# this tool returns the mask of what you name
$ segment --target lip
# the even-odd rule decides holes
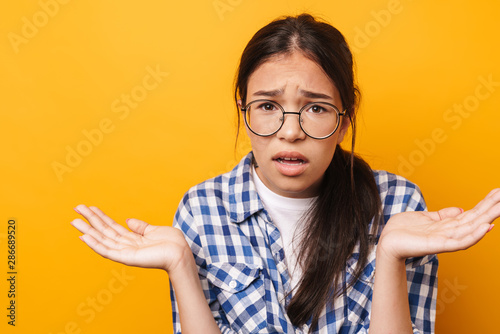
[[[300,153],[295,151],[283,151],[275,154],[272,158],[274,164],[277,170],[282,174],[286,176],[297,176],[303,173],[307,168],[309,163],[306,157]]]
[[[305,156],[298,152],[294,151],[283,151],[275,154],[272,158],[274,160],[276,160],[280,158],[284,158],[299,159],[305,162],[308,162],[307,158]]]

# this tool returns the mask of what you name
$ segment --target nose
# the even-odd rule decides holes
[[[305,139],[306,135],[300,126],[299,121],[300,123],[299,113],[287,113],[283,115],[284,119],[284,123],[279,131],[278,130],[277,137],[292,142]]]

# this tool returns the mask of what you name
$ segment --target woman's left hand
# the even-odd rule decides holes
[[[500,188],[492,191],[472,209],[468,211],[453,207],[434,212],[425,212],[421,211],[400,213],[393,216],[384,228],[379,241],[378,250],[397,260],[401,260],[411,257],[415,257],[446,252],[450,252],[467,249],[478,242],[491,230],[493,221],[500,217]]]

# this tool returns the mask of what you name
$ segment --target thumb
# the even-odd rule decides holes
[[[138,219],[132,218],[126,220],[128,227],[134,232],[141,235],[144,235],[146,229],[149,225],[149,224],[145,222]]]
[[[457,216],[463,212],[463,209],[456,207],[448,207],[450,208],[445,208],[438,211],[437,212],[441,221],[447,218],[453,218]]]

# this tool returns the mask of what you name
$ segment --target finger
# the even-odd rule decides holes
[[[445,208],[438,211],[422,212],[420,213],[422,214],[429,217],[433,220],[435,221],[439,221],[444,220],[450,218],[454,218],[456,217],[464,211],[460,208],[456,207],[448,207],[450,208]]]
[[[101,243],[90,235],[86,234],[82,236],[81,235],[80,239],[87,244],[88,247],[98,254],[108,259],[121,263],[128,264],[125,258],[119,250],[113,249]]]
[[[442,220],[449,218],[454,218],[460,214],[464,212],[463,209],[456,207],[448,207],[450,208],[445,208],[438,211],[437,212],[441,220]]]
[[[149,224],[143,221],[136,219],[132,218],[127,220],[127,224],[130,229],[134,232],[144,236],[145,233],[147,228],[150,226]]]
[[[85,217],[90,224],[98,231],[107,237],[116,240],[121,236],[116,230],[112,228],[105,222],[92,210],[84,205],[79,205],[75,208],[81,215]]]
[[[73,226],[82,233],[85,234],[92,236],[95,239],[109,247],[117,249],[123,247],[115,241],[109,238],[108,238],[91,226],[82,220],[80,219],[76,219],[71,222],[72,227]]]
[[[492,190],[483,200],[482,200],[472,209],[465,212],[463,216],[468,216],[473,217],[482,215],[484,213],[492,208],[496,206],[500,203],[500,188]]]
[[[95,213],[109,226],[116,231],[119,235],[124,235],[130,232],[124,227],[116,222],[104,213],[98,208],[94,206],[91,206],[90,209]]]
[[[94,233],[95,229],[87,223],[85,222],[81,219],[74,219],[70,224],[82,233],[87,234],[89,234]]]
[[[487,224],[482,224],[484,225],[480,225],[473,230],[463,233],[457,232],[461,235],[460,237],[454,236],[456,237],[448,238],[444,243],[444,248],[450,251],[464,250],[476,244],[485,236],[491,226]],[[465,226],[463,225],[458,229],[461,229]]]
[[[500,203],[491,208],[487,211],[476,216],[477,212],[465,212],[463,218],[456,220],[452,220],[456,225],[449,225],[448,234],[447,246],[456,248],[456,250],[460,250],[467,249],[481,240],[491,228],[491,224],[494,220],[495,214],[491,213],[491,211],[497,210],[497,216],[500,215]]]
[[[476,226],[486,224],[488,225],[500,217],[500,189],[496,189],[491,192],[480,202],[472,209],[463,213],[463,214],[458,218],[466,223]]]

